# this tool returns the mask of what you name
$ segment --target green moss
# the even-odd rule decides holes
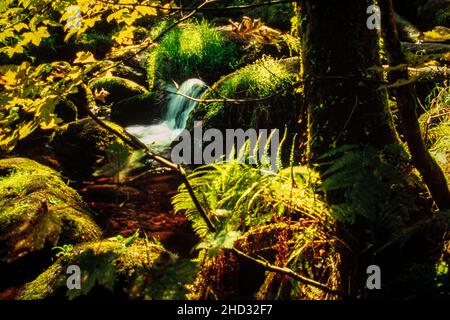
[[[181,83],[189,78],[198,77],[208,81],[215,81],[220,75],[225,73],[230,70],[237,60],[235,48],[234,44],[226,41],[224,37],[210,25],[204,21],[200,23],[188,23],[180,26],[174,29],[165,36],[157,47],[151,51],[148,61],[148,74],[150,87],[154,87],[155,81],[161,79],[167,81],[174,80]]]
[[[236,105],[220,102],[205,104],[201,104],[194,109],[188,120],[188,128],[192,127],[194,120],[198,121],[202,120],[207,128],[262,128],[278,128],[283,129],[285,124],[295,120],[299,103],[293,89],[288,87],[296,80],[296,59],[276,60],[269,58],[264,58],[233,73],[221,79],[205,94],[204,98],[214,98],[249,99],[266,97],[281,92],[270,99],[264,99],[258,102],[252,102]]]
[[[103,165],[100,161],[105,155],[105,150],[114,140],[120,144],[125,145],[122,141],[113,134],[100,126],[93,120],[87,117],[81,120],[69,123],[63,126],[55,132],[51,144],[59,161],[60,161],[64,169],[66,175],[75,179],[82,177],[89,177],[93,172],[95,167]],[[105,123],[119,132],[123,133],[125,131],[121,127],[113,123],[106,121]]]
[[[65,184],[57,172],[28,159],[20,158],[0,159],[0,249],[10,262],[34,251],[41,250],[47,243],[54,245],[61,243],[80,243],[98,238],[101,232],[91,218],[87,209],[76,192]]]
[[[141,94],[147,93],[146,88],[128,79],[122,78],[120,77],[108,76],[93,80],[89,86],[93,91],[98,90],[104,89],[109,92],[105,99],[105,103],[118,102],[127,98]]]
[[[135,282],[143,270],[150,270],[163,269],[177,261],[177,257],[162,247],[158,242],[137,238],[130,243],[130,239],[116,238],[81,244],[73,248],[71,252],[59,258],[56,262],[33,281],[25,285],[19,298],[24,300],[48,298],[56,294],[59,289],[62,293],[66,292],[68,296],[74,298],[81,294],[88,294],[95,285],[104,285],[110,281],[111,289],[117,290],[120,286],[128,296],[136,298],[136,286],[141,284]],[[65,287],[66,269],[70,265],[79,265],[83,273],[81,290],[69,290]],[[150,279],[150,285],[154,284],[159,279]]]

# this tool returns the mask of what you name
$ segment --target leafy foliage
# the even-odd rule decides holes
[[[92,71],[103,67],[103,62],[95,60],[90,52],[77,52],[77,57],[72,61],[56,61],[35,65],[35,57],[28,54],[30,47],[42,46],[43,40],[50,37],[50,33],[65,32],[65,42],[73,38],[82,40],[88,30],[95,28],[99,22],[104,20],[116,26],[116,32],[111,35],[117,46],[128,45],[134,41],[134,35],[139,28],[133,25],[140,18],[156,15],[157,11],[148,4],[156,5],[157,1],[127,1],[126,5],[117,5],[115,1],[66,0],[60,1],[39,0],[35,1],[25,0],[14,1],[4,0],[0,7],[0,56],[5,55],[9,58],[14,58],[17,63],[0,67],[0,85],[4,88],[0,92],[0,103],[4,106],[0,111],[0,148],[5,151],[11,151],[19,140],[26,137],[38,128],[50,130],[62,122],[54,113],[56,104],[79,91],[79,86],[92,76]]]
[[[196,246],[196,249],[206,249],[209,258],[217,255],[222,249],[233,249],[234,243],[240,235],[240,233],[236,231],[228,231],[222,230],[215,234],[208,234],[205,239]]]

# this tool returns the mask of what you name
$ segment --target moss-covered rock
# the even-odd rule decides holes
[[[225,39],[222,34],[215,30],[214,27],[205,22],[199,23],[189,23],[178,26],[164,36],[159,45],[151,50],[148,62],[148,74],[150,87],[154,86],[156,80],[163,80],[169,82],[173,80],[180,83],[190,78],[200,78],[206,82],[214,82],[222,75],[228,73],[233,67],[237,60],[237,54],[233,43]]]
[[[42,250],[47,244],[54,245],[68,243],[79,243],[93,240],[98,238],[101,232],[90,216],[89,212],[76,192],[65,184],[57,172],[34,161],[23,158],[9,158],[0,160],[0,256],[6,257],[8,262],[12,262],[32,252]]]
[[[162,110],[164,106],[164,99],[156,93],[152,92],[128,98],[112,105],[111,108],[111,120],[123,126],[127,126],[137,124],[150,124],[160,119],[162,115]]]
[[[214,85],[211,90],[207,91],[203,97],[204,99],[213,98],[248,99],[252,100],[262,98],[261,101],[251,101],[247,103],[235,104],[224,102],[201,103],[192,111],[189,117],[187,127],[192,129],[194,121],[203,121],[203,126],[207,128],[216,128],[220,129],[231,128],[268,128],[278,124],[281,129],[284,124],[296,119],[298,103],[291,87],[295,80],[297,63],[295,58],[283,60],[274,60],[270,58],[262,59],[231,74],[224,77]]]
[[[265,129],[279,129],[281,138],[287,125],[288,133],[286,144],[290,148],[293,135],[299,131],[298,123],[301,105],[301,95],[294,92],[293,86],[299,65],[296,57],[283,60],[275,60],[271,58],[265,58],[258,61],[222,78],[202,97],[206,99],[220,99],[224,98],[249,100],[248,102],[236,104],[225,102],[201,103],[191,112],[187,124],[187,130],[193,130],[193,121],[202,121],[204,130],[211,128],[219,129],[223,133],[228,129],[241,129],[246,130],[252,128],[256,130]]]
[[[130,97],[145,93],[147,93],[146,88],[128,79],[123,78],[119,77],[109,76],[99,78],[92,81],[89,85],[90,89],[94,92],[102,89],[106,90],[109,94],[104,98],[104,103],[108,104],[126,99]]]
[[[102,158],[106,155],[104,150],[115,141],[123,145],[125,144],[113,134],[100,126],[96,122],[90,118],[87,118],[69,123],[63,126],[56,131],[51,142],[53,149],[58,160],[62,165],[64,174],[74,179],[90,177],[94,171],[96,166],[101,166],[103,163]],[[110,122],[104,122],[108,125],[118,131],[123,133],[124,131],[121,127]]]
[[[178,299],[183,298],[185,293],[184,284],[192,280],[195,269],[195,265],[189,261],[178,260],[176,256],[165,249],[159,243],[138,238],[135,236],[125,239],[118,237],[80,245],[67,252],[51,266],[33,281],[25,285],[20,295],[20,299],[29,300],[66,296],[70,298],[76,298],[82,294],[92,296],[103,297],[113,293],[126,298],[139,299]],[[82,271],[81,289],[68,290],[66,284],[67,275],[66,270],[69,265],[78,265]]]

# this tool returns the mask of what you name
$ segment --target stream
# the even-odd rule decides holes
[[[119,186],[115,185],[108,179],[98,179],[94,185],[86,185],[80,192],[93,210],[103,217],[103,227],[106,236],[114,236],[118,234],[125,236],[130,236],[138,229],[151,237],[156,237],[170,250],[184,257],[190,256],[192,247],[197,243],[197,239],[192,230],[190,224],[184,215],[175,215],[171,203],[171,199],[177,192],[178,187],[182,182],[176,172],[164,170],[158,165],[135,181]],[[168,99],[160,122],[152,125],[135,125],[126,127],[127,132],[135,136],[151,148],[153,152],[163,154],[170,150],[170,144],[185,127],[190,113],[196,106],[197,102],[176,94],[171,94]],[[195,98],[200,98],[208,87],[202,80],[193,78],[182,83],[178,89],[171,85],[167,90]]]
[[[176,92],[181,94],[168,94],[170,95],[162,117],[161,122],[155,125],[134,125],[126,127],[126,131],[139,139],[149,147],[151,144],[153,152],[161,152],[165,151],[170,147],[170,143],[184,130],[190,113],[198,103],[181,95],[183,95],[199,99],[208,87],[201,79],[191,78],[182,83],[178,89],[173,86],[169,86],[167,92]]]

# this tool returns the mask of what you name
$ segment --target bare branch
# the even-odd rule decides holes
[[[304,284],[310,285],[319,289],[329,294],[336,295],[344,298],[348,298],[348,295],[343,292],[339,290],[332,289],[321,283],[309,278],[307,278],[297,273],[291,269],[284,267],[278,267],[273,265],[268,262],[251,256],[235,248],[231,250],[239,256],[258,264],[268,271],[274,272],[288,276]]]

